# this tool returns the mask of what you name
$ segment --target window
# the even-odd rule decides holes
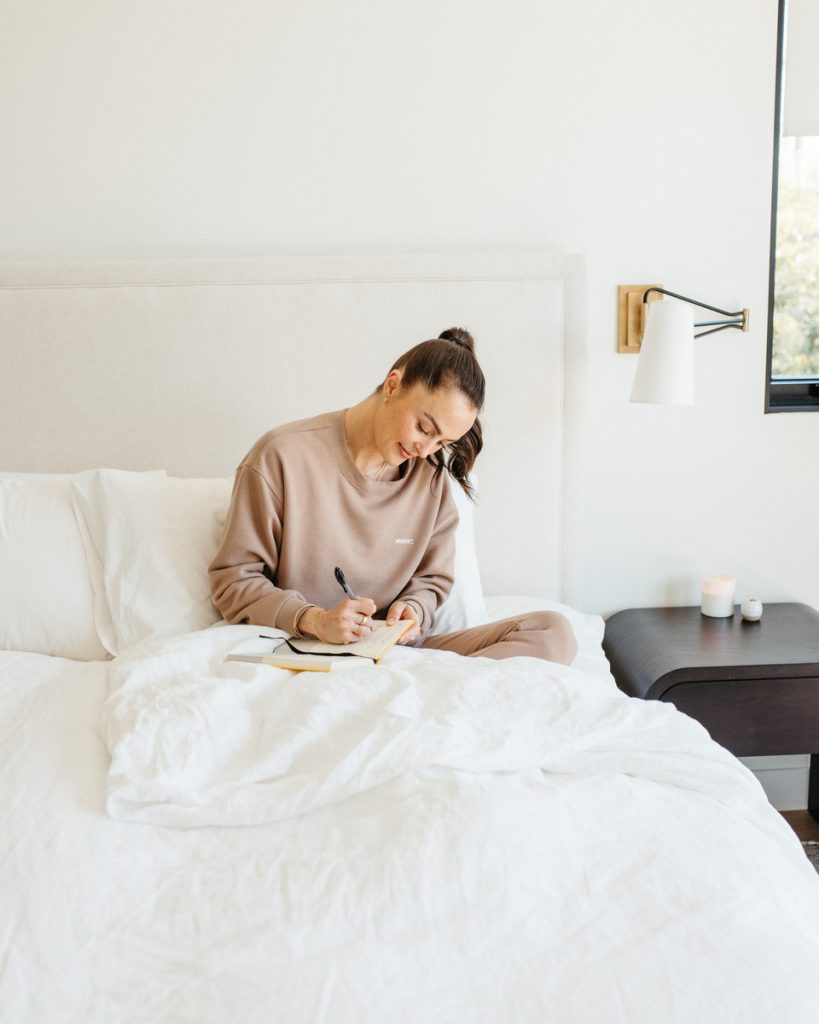
[[[819,410],[819,67],[813,54],[815,41],[819,36],[819,4],[814,0],[780,0],[779,15],[771,247],[766,404],[767,412]]]

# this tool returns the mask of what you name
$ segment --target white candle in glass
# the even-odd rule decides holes
[[[736,584],[736,578],[731,575],[722,573],[703,576],[701,583],[701,614],[711,617],[729,617],[733,615]]]

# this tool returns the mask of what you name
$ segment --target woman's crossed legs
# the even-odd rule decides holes
[[[427,637],[419,646],[423,649],[435,649],[452,651],[465,656],[483,657],[502,659],[517,656],[528,656],[568,665],[572,663],[577,652],[577,644],[571,625],[566,617],[556,612],[537,611],[452,633]]]

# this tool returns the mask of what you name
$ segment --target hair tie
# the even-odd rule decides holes
[[[439,340],[445,340],[453,343],[471,352],[473,351],[472,346],[474,343],[469,333],[460,328],[451,328],[442,332],[439,336]],[[461,334],[465,335],[467,339],[461,338]]]

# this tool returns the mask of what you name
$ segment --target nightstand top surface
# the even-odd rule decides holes
[[[604,646],[615,676],[628,692],[641,696],[657,696],[669,686],[682,681],[801,677],[819,676],[819,612],[804,604],[792,603],[764,604],[762,620],[753,624],[742,620],[738,606],[731,618],[711,618],[702,615],[699,606],[685,607],[629,609],[612,615],[606,623]]]

